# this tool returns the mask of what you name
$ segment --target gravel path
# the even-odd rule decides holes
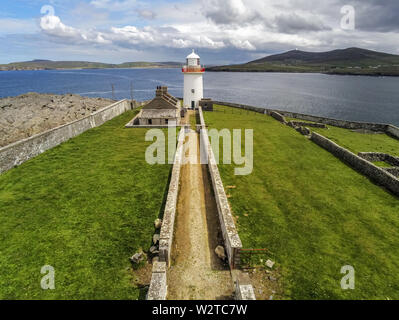
[[[182,166],[181,181],[181,190],[178,201],[175,236],[172,254],[172,266],[168,274],[168,298],[172,300],[195,300],[199,299],[208,300],[232,299],[234,289],[229,268],[218,259],[214,251],[217,245],[222,243],[221,234],[218,220],[216,204],[211,191],[206,166],[194,163],[199,163],[198,140],[198,134],[193,131],[188,134],[188,150],[184,153],[191,159],[190,163]]]

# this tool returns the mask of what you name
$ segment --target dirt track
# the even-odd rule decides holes
[[[172,266],[168,274],[168,299],[175,300],[193,300],[198,299],[209,300],[232,299],[234,289],[229,268],[213,253],[217,245],[222,243],[216,204],[210,188],[211,184],[209,180],[206,165],[199,165],[199,155],[198,148],[199,142],[197,133],[191,131],[188,135],[188,150],[185,150],[185,154],[190,159],[188,164],[182,166],[180,191],[177,210],[175,238],[172,254]]]

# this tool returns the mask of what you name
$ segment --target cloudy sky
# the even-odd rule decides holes
[[[82,60],[115,63],[130,61],[181,61],[195,47],[205,64],[219,64],[244,62],[267,55],[297,48],[302,50],[319,51],[356,46],[399,54],[399,0],[195,0],[46,0],[1,0],[0,23],[0,63],[38,59],[65,60]],[[355,28],[348,30],[349,20],[342,8],[349,5],[355,9]]]

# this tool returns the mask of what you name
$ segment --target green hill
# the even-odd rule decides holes
[[[62,61],[40,60],[32,60],[34,61],[19,62],[7,64],[0,65],[0,70],[40,70],[63,69],[92,69],[115,68],[166,68],[168,67],[177,68],[181,66],[181,64],[176,62],[128,62],[120,64],[111,64],[95,62],[79,61]]]
[[[334,74],[374,75],[399,76],[399,56],[385,53],[358,48],[350,48],[323,52],[308,52],[297,50],[289,51],[281,54],[273,55],[256,60],[243,64],[237,65],[221,66],[208,68],[209,71],[225,71],[248,72],[312,72]]]

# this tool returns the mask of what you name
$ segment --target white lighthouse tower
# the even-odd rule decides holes
[[[195,53],[193,48],[193,52],[187,56],[187,62],[182,71],[184,75],[184,99],[183,103],[185,108],[196,108],[199,106],[199,102],[203,97],[203,75],[206,69],[200,65],[200,57]]]

